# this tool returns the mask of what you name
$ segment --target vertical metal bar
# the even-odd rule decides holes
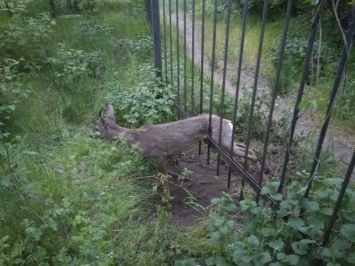
[[[326,228],[321,247],[325,247],[329,239],[334,223],[337,218],[337,215],[341,205],[342,200],[345,194],[345,192],[354,169],[355,163],[355,150],[354,150],[351,161],[348,168],[340,191],[339,194],[338,198],[333,210],[333,213],[329,221],[327,228]]]
[[[289,24],[291,17],[291,11],[293,2],[292,0],[288,0],[287,10],[286,12],[285,23],[284,25],[280,48],[280,53],[278,63],[278,68],[276,74],[274,86],[272,94],[272,98],[271,102],[269,115],[268,120],[266,135],[264,143],[263,156],[262,155],[261,170],[260,168],[261,173],[263,173],[265,165],[268,145],[269,143],[270,136],[270,132],[272,121],[273,114],[279,83],[279,82],[282,66],[283,57],[285,48],[288,30]]]
[[[280,183],[276,193],[281,193],[283,186],[285,181],[287,168],[291,151],[291,149],[295,132],[296,124],[298,119],[299,109],[298,107],[302,99],[303,94],[306,81],[309,73],[310,63],[312,58],[312,54],[315,38],[319,23],[320,16],[319,15],[324,3],[323,1],[318,3],[317,8],[311,28],[311,32],[308,44],[308,47],[305,59],[301,80],[297,95],[296,101],[294,109],[293,116],[291,124],[291,128],[289,137],[284,157],[284,161],[282,171],[280,178]]]
[[[214,0],[214,11],[213,28],[213,32],[212,49],[212,53],[211,72],[211,80],[210,97],[209,116],[209,135],[211,132],[212,110],[213,106],[213,99],[214,79],[214,74],[215,56],[216,43],[217,27],[216,28],[217,22],[218,4],[218,0]],[[208,144],[207,164],[209,164],[210,154],[210,150],[211,146],[209,145]]]
[[[183,22],[184,28],[183,27],[184,37],[184,94],[184,108],[186,112],[187,110],[187,48],[186,31],[186,8],[186,0],[184,0],[184,24]]]
[[[173,41],[172,32],[172,10],[171,1],[173,0],[169,0],[169,26],[170,32],[169,30],[170,46],[170,81],[172,88],[174,84],[173,69],[173,54],[172,39]],[[179,104],[179,92],[177,95],[177,101]]]
[[[230,26],[231,8],[231,0],[228,0],[227,5],[227,11],[226,30],[225,37],[224,58],[223,73],[222,88],[221,105],[220,118],[219,139],[218,145],[221,146],[222,137],[222,133],[223,129],[222,125],[224,113],[224,106],[225,92],[225,88],[227,68],[228,55],[229,41]],[[220,160],[220,156],[218,153],[217,166],[217,177],[219,174]]]
[[[203,83],[204,73],[204,51],[205,33],[205,0],[203,0],[202,3],[202,16],[201,35],[201,68],[200,73],[201,71],[200,78],[200,114],[202,114],[203,110],[203,89],[204,81]]]
[[[200,114],[202,114],[203,110],[203,89],[204,81],[203,83],[204,73],[204,45],[205,19],[205,0],[203,0],[202,3],[202,14],[201,37],[201,61],[200,80]],[[199,143],[199,154],[201,154],[201,140]]]
[[[167,42],[166,37],[167,39],[166,21],[166,11],[165,0],[162,1],[163,5],[163,19],[164,37],[164,58],[165,76],[165,81],[166,85],[168,81],[168,77],[167,60]]]
[[[244,45],[246,30],[247,21],[248,7],[248,0],[244,0],[244,4],[242,22],[242,28],[241,41],[240,46],[238,63],[237,76],[235,92],[235,98],[233,116],[233,132],[235,132],[236,122],[236,117],[237,113],[239,96],[240,82],[241,75],[242,69],[242,62],[244,49]],[[230,156],[232,157],[233,156],[234,144],[234,138],[235,140],[234,134],[232,134],[231,147],[231,152]],[[231,171],[229,171],[228,180],[228,188],[230,188],[231,175]],[[244,179],[242,179],[242,186],[244,183]]]
[[[261,26],[259,41],[259,45],[258,50],[256,66],[254,81],[253,87],[252,104],[250,109],[247,135],[246,148],[246,152],[244,162],[244,167],[246,170],[247,166],[247,155],[249,150],[250,142],[251,138],[252,122],[254,111],[255,102],[258,83],[259,74],[261,59],[263,45],[264,39],[265,27],[266,23],[267,15],[269,0],[265,0],[264,2],[262,19]],[[260,187],[261,185],[262,180],[263,176],[263,172],[260,171],[259,184]],[[258,192],[256,198],[257,203],[259,201],[260,193]]]
[[[195,50],[195,0],[192,0],[192,61],[191,68],[192,66],[191,73],[191,78],[192,82],[191,87],[191,114],[192,114],[196,113],[194,111],[195,104],[194,99],[194,78],[195,60],[194,56]]]
[[[335,99],[341,82],[343,77],[343,73],[347,62],[350,55],[350,51],[352,43],[353,36],[355,32],[355,14],[353,14],[347,31],[345,31],[345,39],[346,43],[344,45],[338,69],[336,76],[328,105],[324,122],[321,128],[321,130],[317,145],[317,147],[309,177],[307,187],[304,195],[307,199],[311,188],[314,175],[318,167],[319,163],[319,159],[323,144],[326,134],[331,115]]]
[[[178,96],[180,93],[180,53],[179,55],[180,50],[179,43],[179,4],[178,6],[179,1],[177,0],[176,0],[176,60],[177,64],[176,68],[177,74],[177,84]],[[184,89],[184,94],[185,92],[185,87]],[[178,102],[179,104],[179,101]]]
[[[150,28],[152,29],[153,25],[152,18],[152,3],[151,1],[153,0],[145,0],[145,9],[147,14],[147,18],[149,23]],[[72,9],[71,7],[69,8]],[[71,1],[70,4],[71,5]]]
[[[151,4],[152,12],[153,35],[154,53],[154,60],[156,72],[156,76],[160,78],[162,81],[162,68],[161,47],[160,31],[159,10],[159,0],[152,0]]]

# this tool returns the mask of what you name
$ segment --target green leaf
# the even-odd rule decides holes
[[[269,244],[269,246],[275,250],[276,251],[280,251],[282,250],[284,246],[284,242],[281,240],[273,240],[275,241],[270,241]]]
[[[263,186],[260,192],[261,195],[269,194],[270,193],[270,189],[268,187],[264,186],[264,188]]]
[[[300,242],[293,242],[291,246],[295,253],[300,254],[298,255],[303,255],[307,254],[307,250],[308,246],[304,244],[303,244]]]
[[[233,229],[235,224],[233,220],[230,220],[226,222],[226,226],[231,229]]]
[[[351,246],[351,245],[348,241],[340,240],[342,239],[337,239],[332,243],[331,247],[336,250],[340,252],[343,252],[341,251],[345,250]]]
[[[238,249],[234,251],[233,254],[233,262],[238,265],[239,263],[242,259],[242,258],[246,256],[246,251],[241,249]]]
[[[223,235],[226,235],[231,232],[231,230],[228,226],[224,225],[220,227],[219,230]]]
[[[259,239],[255,236],[253,235],[247,238],[247,243],[255,247],[258,247],[260,244]]]
[[[287,257],[287,261],[289,265],[297,265],[299,261],[299,256],[297,255],[288,255]]]
[[[284,261],[286,258],[286,254],[282,252],[280,252],[276,254],[277,259],[280,261]]]
[[[333,211],[333,208],[329,207],[325,207],[320,209],[320,213],[324,214],[328,216],[332,215]]]
[[[240,201],[240,206],[242,211],[245,211],[249,209],[249,208],[256,207],[257,205],[254,201],[244,200],[242,201]]]
[[[213,198],[211,201],[212,204],[215,205],[219,204],[221,200],[220,198]]]
[[[212,236],[212,241],[217,244],[218,244],[220,243],[222,239],[222,234],[218,231],[216,231],[212,233],[211,238]]]
[[[231,203],[227,205],[226,209],[228,212],[233,214],[237,212],[238,208],[237,207],[234,203]]]
[[[270,196],[272,197],[272,198],[277,201],[281,201],[283,198],[282,194],[278,193]]]
[[[263,263],[264,264],[265,264],[271,261],[271,255],[267,252],[262,252],[259,256],[259,262]]]
[[[267,226],[266,228],[262,228],[261,231],[262,235],[267,237],[270,236],[275,236],[276,234],[276,230],[273,228],[269,227],[269,229]]]
[[[347,262],[354,264],[355,264],[355,253],[354,252],[350,254],[347,256]]]
[[[295,218],[291,218],[288,220],[288,224],[295,230],[297,230],[301,227],[304,226],[304,222],[301,218],[297,217]]]
[[[219,266],[227,266],[231,265],[226,259],[226,258],[219,256],[214,256],[216,257],[211,257],[206,260],[206,265],[210,266],[214,265]]]
[[[270,263],[269,266],[281,266],[283,265],[279,262],[272,262],[274,263]]]
[[[345,238],[351,242],[355,243],[355,225],[353,224],[345,224],[347,225],[343,225],[340,231],[340,232]]]
[[[313,201],[310,201],[306,203],[306,208],[311,211],[315,211],[319,210],[319,206],[317,202]]]
[[[177,260],[174,262],[174,266],[195,266],[197,265],[195,261],[195,259],[189,258],[190,259],[182,260]]]

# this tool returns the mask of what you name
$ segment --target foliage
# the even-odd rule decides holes
[[[240,265],[312,265],[312,261],[317,259],[330,265],[342,265],[354,263],[355,255],[352,247],[354,240],[355,217],[353,216],[354,192],[353,188],[348,188],[338,215],[339,219],[335,222],[330,241],[326,247],[319,246],[328,224],[329,219],[333,212],[333,207],[338,197],[342,179],[334,178],[323,178],[317,175],[315,185],[309,198],[303,198],[304,188],[300,181],[293,181],[287,186],[285,195],[275,193],[279,182],[269,182],[268,186],[263,188],[261,194],[270,194],[273,199],[278,201],[280,208],[275,212],[265,203],[259,203],[249,200],[244,200],[239,203],[239,210],[228,194],[220,199],[216,199],[212,201],[218,208],[208,227],[213,242],[220,247],[220,251],[214,256],[205,261],[209,265],[230,265],[234,263]],[[242,234],[236,235],[233,229],[235,216],[243,216],[243,229]]]
[[[131,38],[124,38],[117,40],[112,40],[112,45],[120,54],[122,58],[122,60],[127,60],[127,58],[133,57],[138,59],[139,60],[147,60],[147,59],[152,57],[152,53],[153,43],[152,37],[150,36],[148,36],[140,35],[133,39]]]
[[[320,76],[325,76],[329,74],[334,72],[334,63],[339,54],[334,48],[330,48],[330,46],[325,42],[320,43],[319,41],[315,41],[312,52],[311,61],[311,67],[310,72],[318,72]],[[292,63],[292,72],[299,74],[293,78],[295,78],[300,75],[303,68],[305,58],[308,46],[308,39],[304,37],[294,37],[287,40],[284,53],[284,61]],[[270,51],[269,55],[272,62],[276,69],[279,58],[280,50],[279,42],[275,42]],[[289,78],[292,80],[292,77]]]
[[[118,88],[118,92],[112,93],[107,97],[108,101],[113,102],[119,111],[118,117],[120,124],[127,125],[130,127],[138,127],[144,124],[156,124],[171,120],[173,115],[171,98],[174,96],[170,94],[170,88],[163,84],[155,75],[155,70],[149,65],[140,67],[139,83],[137,83],[136,87],[131,89],[127,88]]]
[[[55,77],[65,82],[72,82],[73,80],[87,75],[91,77],[98,78],[103,75],[105,65],[104,67],[102,56],[102,53],[97,51],[90,52],[86,52],[82,50],[77,50],[68,48],[65,44],[59,44],[58,47],[57,53],[55,57],[47,57],[46,61],[48,62],[53,69],[53,73]]]
[[[10,58],[16,60],[21,60],[21,63],[17,65],[18,70],[23,71],[29,71],[41,68],[50,48],[50,36],[53,32],[52,29],[56,22],[50,18],[48,14],[44,13],[37,15],[34,17],[28,17],[24,16],[20,13],[10,18],[8,23],[3,23],[0,27],[0,39],[3,40],[1,44],[0,55],[5,58]]]
[[[0,140],[9,136],[10,134],[6,129],[2,129],[5,125],[11,118],[12,113],[16,110],[17,105],[22,97],[27,97],[29,93],[29,90],[23,89],[23,85],[19,79],[20,75],[16,70],[18,64],[20,64],[20,59],[19,61],[11,59],[6,59],[0,63]]]
[[[82,38],[86,38],[92,41],[100,42],[103,39],[110,39],[112,35],[113,27],[105,23],[93,20],[85,20],[79,22],[76,27],[76,33]]]

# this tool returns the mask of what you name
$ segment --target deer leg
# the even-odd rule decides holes
[[[246,154],[246,147],[244,144],[240,143],[235,143],[233,151],[233,155],[242,158],[244,158]],[[249,150],[247,154],[247,159],[251,161],[254,165],[257,171],[260,172],[261,170],[261,168],[258,158],[252,150]],[[229,151],[231,151],[230,145],[224,145],[224,148],[228,150]],[[266,180],[268,179],[263,173],[263,179]]]
[[[260,174],[261,171],[261,166],[258,160],[258,158],[252,150],[249,150],[248,153],[247,158],[252,161],[256,169]],[[246,147],[244,144],[240,143],[236,143],[235,147],[236,149],[236,153],[232,152],[235,156],[244,157],[246,152]],[[263,173],[263,180],[267,181],[269,180],[268,176]]]
[[[162,183],[163,189],[163,202],[168,202],[170,198],[170,191],[168,183],[167,164],[167,158],[165,157],[161,157],[156,160],[157,164],[157,174],[156,181],[157,187],[161,185]]]

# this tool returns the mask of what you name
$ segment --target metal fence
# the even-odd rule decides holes
[[[217,0],[211,1],[199,1],[175,0],[146,0],[146,7],[154,38],[154,55],[157,74],[165,83],[170,85],[176,96],[174,100],[176,107],[180,114],[187,117],[196,115],[203,112],[214,113],[222,117],[228,117],[233,123],[233,132],[237,129],[238,114],[241,100],[249,102],[249,110],[247,110],[247,122],[243,135],[247,150],[251,149],[251,142],[253,138],[253,125],[258,104],[256,99],[260,89],[260,70],[262,66],[264,40],[266,24],[268,19],[269,1],[265,0],[262,10],[258,43],[258,47],[252,74],[249,74],[248,84],[250,93],[246,94],[244,90],[245,86],[243,66],[245,58],[245,47],[248,17],[248,1],[244,0],[244,8],[237,14],[232,12],[231,6],[233,1],[229,0],[222,9]],[[262,143],[262,152],[260,157],[261,171],[257,177],[251,176],[246,170],[246,163],[241,165],[227,152],[220,145],[209,138],[208,143],[230,165],[231,169],[238,173],[257,193],[257,202],[260,197],[271,202],[274,207],[278,208],[278,203],[267,195],[261,195],[263,173],[266,167],[269,151],[272,127],[277,115],[278,90],[284,63],[284,58],[292,12],[293,0],[288,0],[284,23],[278,44],[279,51],[274,75],[271,79],[270,91],[269,96],[264,99],[267,110],[263,111],[265,115],[265,127],[261,139]],[[305,26],[305,30],[309,27],[309,38],[301,76],[291,114],[286,135],[279,166],[281,170],[272,178],[280,181],[277,191],[282,192],[289,175],[288,169],[294,146],[294,141],[297,135],[297,126],[301,116],[300,108],[305,92],[305,88],[311,65],[314,47],[316,43],[316,37],[320,30],[320,16],[324,9],[324,1],[319,1],[314,8],[314,16],[309,26]],[[322,153],[336,97],[341,87],[345,70],[349,57],[355,30],[355,16],[353,12],[343,37],[344,43],[337,65],[337,70],[329,97],[324,118],[317,129],[314,152],[304,197],[307,198],[312,188],[312,182],[318,170]],[[355,159],[355,153],[353,150],[348,168],[345,173],[344,179],[340,193],[322,243],[323,247],[327,242],[347,187],[354,169]],[[235,22],[235,16],[239,16],[241,27],[237,42],[230,43],[232,17]],[[210,36],[207,43],[206,35]],[[235,56],[230,56],[232,50]],[[232,75],[234,83],[230,81]],[[219,99],[216,104],[215,98]],[[223,24],[219,23],[223,19]]]

